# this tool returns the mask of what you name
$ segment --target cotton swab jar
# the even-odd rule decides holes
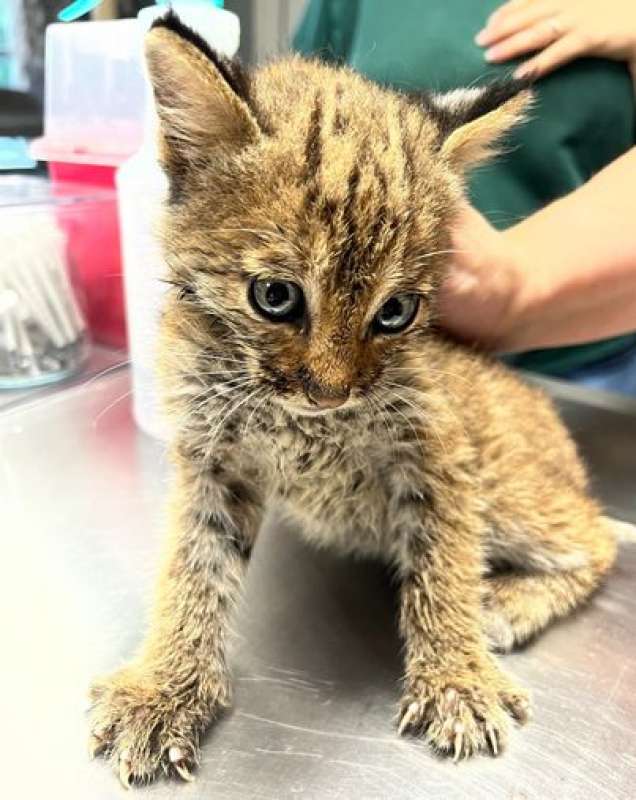
[[[82,203],[79,198],[60,207],[50,194],[48,182],[39,179],[9,176],[0,179],[0,389],[11,389],[42,385],[63,379],[77,372],[86,360],[88,345],[85,321],[70,277],[72,264],[66,237],[59,222],[60,216],[75,215],[81,225]]]

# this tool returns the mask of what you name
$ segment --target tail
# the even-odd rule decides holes
[[[604,520],[614,532],[616,539],[619,543],[627,543],[636,544],[636,525],[624,521],[609,517],[603,517]]]

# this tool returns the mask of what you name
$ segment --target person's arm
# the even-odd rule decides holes
[[[461,211],[454,232],[454,264],[440,294],[441,324],[460,339],[503,353],[587,342],[636,330],[636,147],[600,172],[585,185],[502,233],[495,231],[478,212],[468,206]]]

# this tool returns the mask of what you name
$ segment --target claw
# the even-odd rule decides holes
[[[181,761],[185,759],[185,754],[183,750],[177,746],[171,746],[168,752],[169,762],[175,763]]]
[[[194,777],[189,770],[186,762],[174,762],[173,766],[183,780],[190,782],[194,782]]]
[[[515,720],[522,726],[526,724],[532,717],[532,710],[529,699],[524,698],[516,698],[510,701],[507,705]]]
[[[486,723],[486,730],[489,742],[494,756],[498,756],[499,752],[497,737],[496,733],[491,723]]]
[[[454,753],[453,762],[457,763],[461,757],[463,746],[464,730],[464,726],[461,722],[457,722],[454,727],[455,738],[454,739]]]
[[[119,765],[119,778],[124,788],[129,789],[132,775],[130,755],[130,749],[126,749],[120,754]]]
[[[88,746],[88,753],[90,758],[93,759],[101,752],[106,748],[106,742],[101,738],[95,734],[91,734],[89,737]]]
[[[524,724],[531,719],[533,714],[531,706],[530,701],[524,698],[519,700],[517,704],[518,712],[518,718],[521,723]]]
[[[179,747],[175,746],[170,746],[168,753],[168,757],[170,762],[182,779],[188,782],[194,781],[194,777],[189,770],[189,766],[187,761],[185,752]]]
[[[398,729],[398,735],[402,735],[406,730],[414,718],[417,713],[419,709],[419,703],[415,701],[409,705],[400,722]]]

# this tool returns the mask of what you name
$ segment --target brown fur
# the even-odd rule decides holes
[[[449,227],[462,190],[461,169],[483,157],[492,142],[521,114],[528,93],[514,94],[480,113],[481,92],[415,100],[376,87],[350,71],[293,58],[261,69],[250,82],[185,36],[177,23],[168,21],[149,34],[148,58],[162,124],[162,159],[173,189],[165,227],[165,250],[175,288],[165,305],[161,370],[174,428],[175,477],[170,541],[148,639],[131,665],[94,685],[92,748],[106,750],[124,782],[150,778],[161,768],[187,776],[198,758],[200,735],[230,695],[226,649],[228,621],[266,506],[273,502],[295,520],[311,542],[386,559],[396,567],[401,583],[401,628],[405,641],[405,678],[398,730],[422,734],[437,751],[460,757],[504,748],[510,718],[525,723],[529,712],[527,697],[489,651],[519,645],[586,599],[615,560],[614,538],[587,492],[586,475],[570,439],[547,399],[496,363],[447,341],[434,327],[435,294],[449,253]],[[250,280],[270,276],[293,281],[304,289],[308,313],[302,324],[272,323],[255,312],[247,299]],[[399,292],[416,292],[422,300],[414,323],[400,335],[372,335],[368,326],[383,302]],[[302,410],[316,396],[335,408],[311,415]]]

